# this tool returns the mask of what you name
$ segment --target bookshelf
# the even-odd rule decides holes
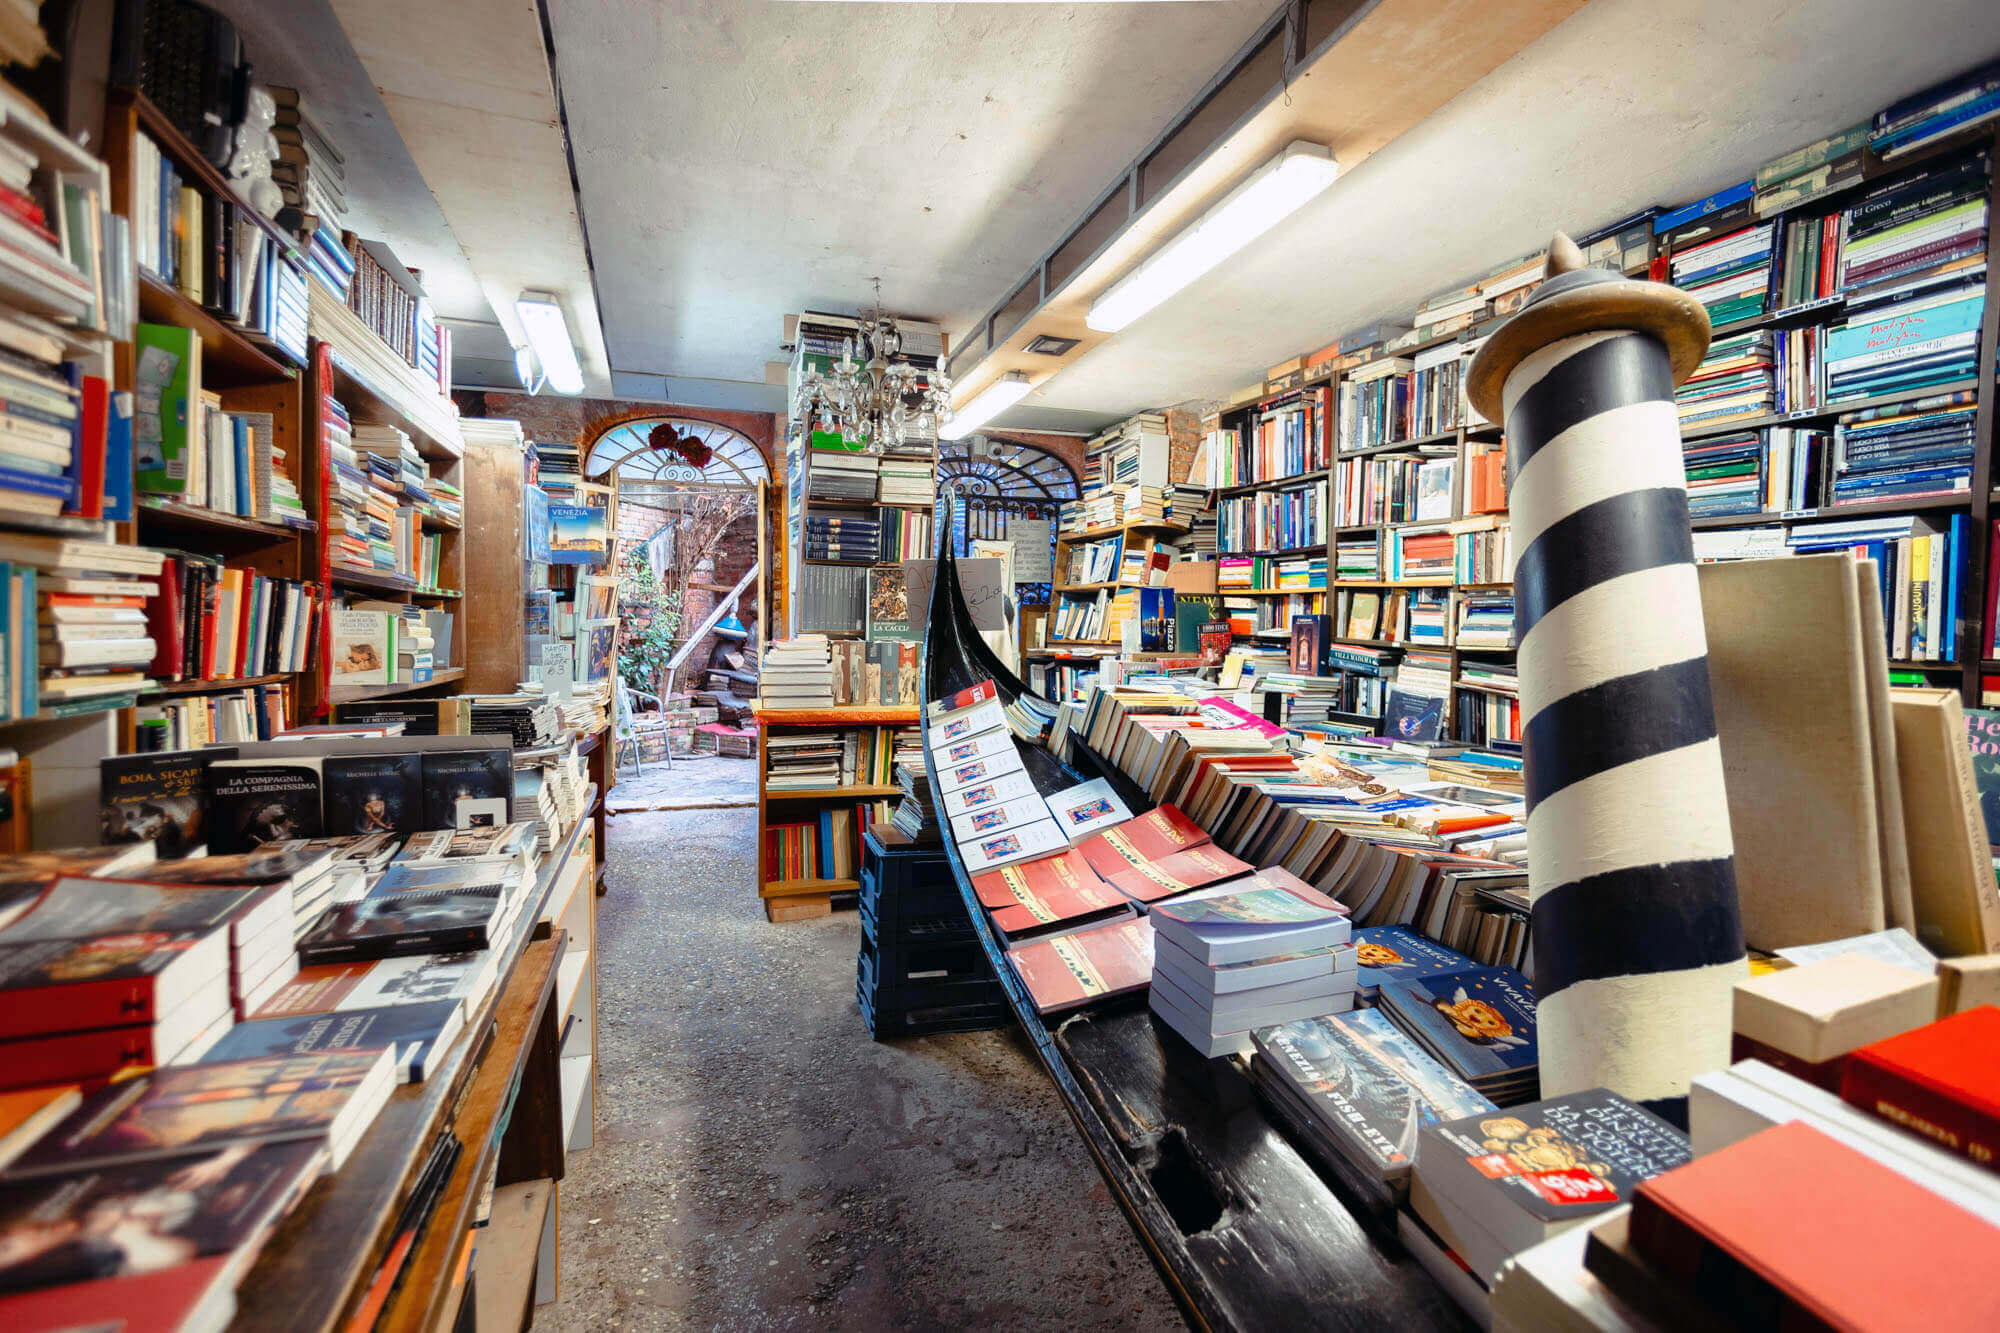
[[[1131,521],[1057,534],[1053,566],[1057,577],[1052,585],[1050,610],[1043,622],[1044,642],[1031,651],[1034,656],[1052,656],[1073,648],[1116,648],[1121,640],[1102,634],[1112,603],[1146,585],[1143,577],[1129,577],[1128,563],[1133,556],[1150,557],[1158,548],[1171,546],[1189,530],[1176,524]],[[1080,616],[1079,607],[1096,607],[1097,633],[1058,633],[1058,628],[1065,616]],[[1072,582],[1074,563],[1091,558],[1089,552],[1096,551],[1095,562],[1109,577]]]
[[[814,875],[784,878],[773,875],[767,850],[773,826],[819,821],[823,810],[845,806],[857,812],[845,831],[848,861],[860,872],[861,834],[867,826],[859,816],[860,806],[899,799],[902,789],[896,784],[853,783],[835,787],[779,790],[770,788],[770,736],[874,729],[872,744],[888,744],[895,728],[917,726],[920,715],[917,707],[871,707],[847,706],[824,709],[755,709],[761,735],[758,750],[758,892],[769,920],[775,923],[830,915],[833,895],[857,892],[859,878]]]

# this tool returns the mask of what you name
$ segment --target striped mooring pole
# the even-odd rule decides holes
[[[1691,1077],[1729,1063],[1733,985],[1747,975],[1723,768],[1713,709],[1674,390],[1697,367],[1710,341],[1707,311],[1683,291],[1585,267],[1575,244],[1559,233],[1550,247],[1546,282],[1477,354],[1467,378],[1471,401],[1506,433],[1542,1096],[1604,1086],[1683,1123]]]

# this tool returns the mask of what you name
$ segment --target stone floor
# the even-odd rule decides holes
[[[642,772],[629,761],[629,748],[621,758],[619,779],[611,794],[609,807],[612,812],[756,805],[758,766],[755,758],[723,757],[706,752],[675,756],[670,767],[663,761],[646,761]]]
[[[600,1073],[596,1147],[572,1155],[561,1191],[561,1300],[537,1311],[537,1327],[562,1330],[645,1329],[1177,1329],[1182,1322],[1030,1052],[1015,1030],[874,1043],[854,1004],[855,914],[779,926],[765,923],[752,887],[753,815],[739,808],[621,815],[610,823],[608,893],[600,904]]]

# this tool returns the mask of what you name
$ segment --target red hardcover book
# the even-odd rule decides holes
[[[46,226],[47,219],[43,208],[30,197],[10,187],[0,186],[0,210],[34,230],[52,244],[59,244],[58,238]]]
[[[197,679],[210,680],[215,678],[216,658],[218,643],[218,615],[220,600],[220,577],[211,572],[201,580],[199,585],[200,603],[199,611],[201,655],[197,672],[192,673]]]
[[[159,576],[160,592],[146,602],[147,630],[156,645],[156,655],[147,674],[161,681],[183,680],[185,666],[183,613],[184,597],[182,565],[171,556],[162,562]]]
[[[0,1088],[12,1089],[58,1083],[89,1083],[109,1076],[122,1069],[156,1066],[180,1054],[192,1038],[230,1012],[226,1005],[209,1011],[209,1023],[188,1034],[179,1023],[146,1024],[0,1041]]]
[[[1154,940],[1151,922],[1144,916],[1081,929],[1072,933],[1031,941],[1009,951],[1006,959],[1033,998],[1039,1013],[1048,1014],[1074,1008],[1093,1001],[1142,990],[1151,985]]]
[[[77,480],[77,492],[66,512],[88,518],[102,517],[109,405],[109,385],[103,378],[87,375],[80,378],[79,423],[76,441],[77,456],[73,463]]]
[[[1208,835],[1174,805],[1161,805],[1143,815],[1100,833],[1080,844],[1080,849],[1100,875],[1109,878],[1120,869],[1136,866],[1209,843]]]
[[[1053,855],[972,876],[972,886],[982,905],[987,908],[997,929],[1012,936],[1126,906],[1124,898],[1105,883],[1074,848]]]
[[[1148,903],[1218,883],[1244,874],[1252,869],[1250,865],[1212,845],[1203,845],[1162,857],[1128,864],[1104,876],[1119,891],[1137,902]]]
[[[1731,1325],[1790,1329],[1903,1330],[1949,1333],[2000,1328],[2000,1284],[1993,1280],[1994,1255],[2000,1254],[2000,1230],[1821,1131],[1795,1121],[1778,1125],[1636,1185],[1630,1218],[1630,1246],[1670,1281],[1687,1284],[1711,1308],[1729,1311]]]
[[[1987,1004],[1848,1053],[1840,1093],[1847,1102],[1922,1136],[1991,1170],[2000,1171],[2000,1008]]]

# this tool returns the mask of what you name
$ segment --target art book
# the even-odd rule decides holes
[[[209,766],[217,760],[234,758],[234,746],[209,749],[106,757],[100,761],[100,811],[103,842],[110,844],[151,842],[160,860],[186,856],[208,838],[206,816],[209,805]]]
[[[164,1155],[217,1146],[325,1138],[354,1095],[375,1082],[393,1084],[393,1054],[385,1049],[262,1058],[156,1069],[86,1096],[81,1107],[12,1165],[9,1176],[45,1175],[156,1159]]]
[[[1006,959],[1033,998],[1039,1013],[1046,1015],[1145,989],[1150,983],[1153,967],[1153,929],[1147,917],[1137,916],[1022,944],[1007,951]]]
[[[325,835],[386,834],[404,836],[426,827],[423,775],[425,756],[415,753],[378,753],[362,755],[327,756],[322,762]]]
[[[327,1153],[318,1142],[233,1145],[78,1171],[58,1176],[0,1183],[0,1293],[158,1272],[195,1260],[254,1247],[324,1169]],[[105,1313],[79,1291],[75,1298],[96,1316]],[[0,1323],[19,1328],[46,1326],[12,1324],[0,1313]]]
[[[918,639],[921,632],[913,627],[908,598],[908,589],[904,571],[900,563],[872,567],[868,571],[865,635],[867,641]]]
[[[1113,791],[1107,779],[1099,778],[1055,793],[1045,798],[1049,811],[1073,846],[1101,831],[1132,819],[1130,811]]]
[[[470,800],[511,800],[513,788],[512,752],[510,747],[436,751],[422,755],[423,829],[450,829],[458,827],[459,802]]]
[[[1419,1132],[1426,1126],[1495,1110],[1493,1103],[1439,1064],[1376,1010],[1361,1010],[1284,1024],[1253,1032],[1252,1041],[1272,1071],[1278,1074],[1323,1127],[1331,1132],[1350,1159],[1369,1166],[1385,1181],[1406,1177],[1417,1158]]]
[[[267,844],[315,838],[322,836],[321,759],[303,756],[285,760],[223,760],[210,767],[212,815],[209,842],[211,852],[230,854],[248,852]]]
[[[1030,933],[1054,925],[1125,908],[1126,902],[1116,891],[1102,881],[1074,849],[971,876],[974,893],[993,918],[996,928],[1010,935]]]
[[[1491,1095],[1493,1084],[1510,1086],[1523,1077],[1531,1080],[1537,1063],[1535,999],[1527,978],[1509,968],[1473,967],[1416,981],[1389,981],[1381,984],[1378,1003],[1387,1016],[1461,1077]]]

